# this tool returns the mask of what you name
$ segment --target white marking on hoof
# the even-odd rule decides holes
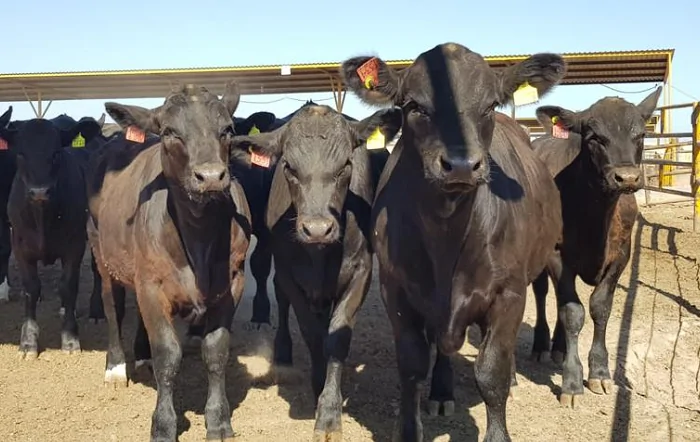
[[[0,285],[0,302],[9,302],[9,285],[6,277]]]
[[[122,385],[126,385],[127,379],[126,364],[122,363],[111,368],[105,371],[105,383],[109,384]]]
[[[146,359],[148,360],[136,360],[135,363],[135,369],[139,369],[142,367],[146,366],[151,367],[152,365],[152,360],[150,359]]]
[[[65,307],[60,307],[59,311],[59,315],[62,319],[65,315]]]

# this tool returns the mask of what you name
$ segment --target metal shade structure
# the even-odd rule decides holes
[[[339,62],[302,64],[169,69],[127,70],[0,74],[0,102],[100,99],[156,98],[166,96],[174,84],[194,83],[208,88],[213,92],[223,92],[224,83],[232,79],[237,81],[243,95],[333,92],[336,97],[336,107],[341,111],[344,99],[344,87],[338,75]],[[568,65],[568,73],[561,84],[566,85],[661,82],[668,81],[674,49],[636,51],[568,53],[562,54]],[[493,68],[499,69],[526,59],[528,55],[484,57]],[[386,63],[398,70],[406,69],[413,60],[391,60]],[[44,115],[40,108],[37,115]]]

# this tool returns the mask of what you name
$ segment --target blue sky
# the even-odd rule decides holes
[[[24,0],[4,3],[2,10],[3,55],[0,59],[0,73],[21,72],[218,66],[338,61],[368,52],[389,60],[411,58],[441,42],[456,41],[483,55],[507,55],[549,51],[562,52],[630,50],[674,48],[673,81],[673,103],[700,100],[700,61],[697,50],[697,35],[693,35],[700,12],[700,2],[693,0],[667,0],[663,2],[644,0],[604,0],[535,3],[509,0],[477,2],[453,0],[389,0],[365,2],[291,1],[240,2],[212,0],[171,0],[161,7],[154,2],[127,0],[113,2]],[[582,109],[603,96],[616,95],[638,103],[649,93],[621,93],[597,85],[559,87],[538,104],[556,104],[573,109]],[[332,105],[330,93],[288,96],[270,95],[243,96],[236,116],[246,116],[255,111],[268,110],[281,117],[297,109],[307,99]],[[103,111],[103,100],[53,102],[47,117],[65,113],[77,118],[87,115],[99,117]],[[359,119],[373,111],[348,93],[344,112]],[[13,103],[15,119],[31,118],[34,114],[28,102]],[[689,125],[688,112],[674,112],[673,130],[686,130]],[[610,86],[621,91],[637,92],[650,89],[655,84],[623,84]],[[161,104],[162,99],[120,101],[151,107]],[[518,116],[533,116],[536,104],[517,109]],[[0,103],[2,113],[10,103]],[[667,16],[671,20],[667,26],[662,20]]]

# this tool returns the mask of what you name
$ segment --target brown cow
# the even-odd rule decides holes
[[[564,59],[554,54],[537,54],[496,73],[480,55],[456,43],[447,43],[423,53],[405,70],[397,73],[380,60],[368,56],[356,57],[343,62],[341,70],[348,87],[367,103],[399,105],[403,110],[402,134],[382,172],[373,207],[372,238],[378,261],[382,295],[394,333],[401,388],[400,416],[396,441],[422,441],[419,383],[425,380],[429,369],[430,349],[426,334],[436,339],[438,347],[429,398],[435,404],[454,406],[452,367],[448,356],[462,348],[469,324],[480,324],[483,339],[475,365],[476,382],[487,409],[486,441],[510,441],[506,426],[506,404],[511,384],[516,336],[524,311],[527,286],[543,269],[561,233],[559,194],[550,174],[531,149],[526,135],[513,119],[495,112],[495,107],[508,103],[520,85],[528,84],[542,95],[561,80],[565,71]]]
[[[127,139],[134,133],[143,141],[144,133],[159,134],[160,139],[151,145],[129,145],[120,137],[109,143],[92,165],[89,184],[90,205],[89,238],[103,282],[104,309],[109,325],[109,341],[105,377],[105,383],[127,385],[125,360],[120,338],[122,313],[117,315],[113,293],[127,287],[135,290],[140,313],[149,338],[158,395],[151,428],[151,441],[176,441],[176,417],[172,399],[174,378],[178,372],[182,351],[172,321],[175,314],[204,325],[202,356],[209,374],[209,391],[205,409],[206,440],[233,440],[230,409],[225,390],[225,368],[229,355],[229,329],[244,287],[244,262],[250,238],[250,213],[243,189],[229,174],[230,145],[234,132],[231,116],[240,102],[236,83],[228,83],[221,99],[204,88],[188,85],[168,96],[162,106],[153,110],[110,102],[105,104],[108,114],[125,130]],[[244,157],[246,153],[237,153],[236,160]],[[151,356],[141,354],[137,360]]]

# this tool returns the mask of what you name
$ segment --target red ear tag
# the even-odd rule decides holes
[[[7,141],[1,138],[0,139],[0,151],[6,150],[10,149],[9,148]]]
[[[270,157],[265,155],[260,154],[256,152],[250,147],[249,150],[251,157],[251,163],[260,167],[269,168],[270,164]]]
[[[360,79],[364,85],[366,89],[371,89],[377,85],[379,77],[379,60],[375,57],[373,57],[359,67],[356,71]]]
[[[128,127],[125,136],[127,140],[138,143],[143,143],[145,140],[145,134],[142,130],[137,127],[132,125]]]
[[[552,117],[552,121],[553,125],[552,130],[552,136],[555,138],[564,139],[568,139],[569,132],[563,125],[556,116]]]

